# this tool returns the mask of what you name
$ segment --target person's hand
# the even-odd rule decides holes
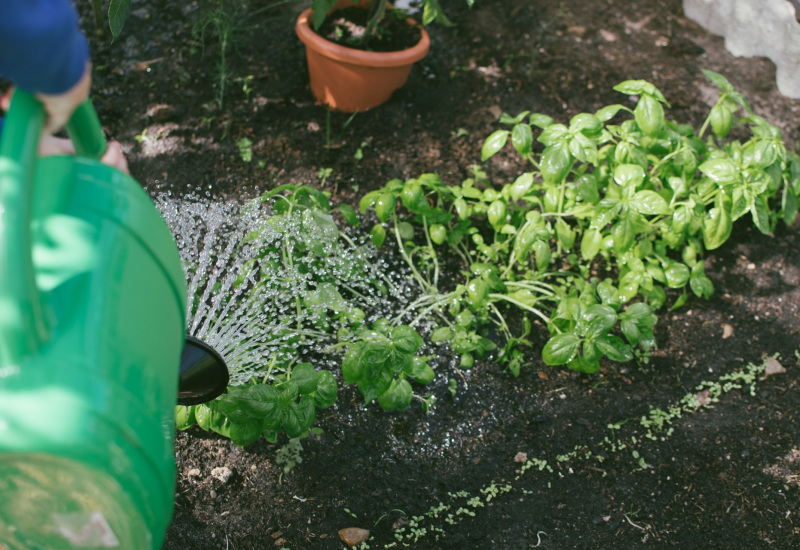
[[[71,117],[76,108],[88,98],[91,85],[91,63],[87,63],[84,73],[80,79],[72,88],[61,94],[54,95],[37,93],[35,97],[41,102],[47,115],[46,121],[43,130],[44,134],[54,134],[64,127]],[[13,92],[13,87],[7,90],[0,100],[0,108],[5,111],[9,109]]]
[[[73,143],[68,139],[51,136],[43,136],[39,144],[38,152],[40,156],[57,155],[75,155],[75,150]],[[120,143],[116,141],[109,141],[106,152],[101,159],[101,162],[117,169],[124,173],[129,174],[129,168]]]

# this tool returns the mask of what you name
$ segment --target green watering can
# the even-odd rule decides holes
[[[67,128],[79,155],[37,158],[36,151],[46,114],[32,95],[16,90],[0,140],[0,550],[115,548],[140,550],[160,548],[172,514],[175,476],[174,451],[174,408],[181,388],[181,403],[208,401],[226,389],[227,372],[219,355],[199,341],[185,342],[186,287],[179,255],[171,233],[147,194],[133,178],[97,161],[107,148],[96,113],[88,100],[75,112]]]

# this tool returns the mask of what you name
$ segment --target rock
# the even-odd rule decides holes
[[[785,373],[786,370],[778,360],[773,357],[767,357],[766,362],[764,374],[764,378],[776,374]]]
[[[214,468],[211,472],[212,477],[216,478],[223,483],[227,483],[232,475],[232,471],[226,466],[220,467]]]
[[[734,331],[733,327],[729,324],[723,323],[722,326],[723,332],[722,337],[723,339],[727,339],[729,338],[733,335]]]
[[[364,542],[368,539],[370,532],[371,531],[359,528],[346,528],[339,531],[338,532],[340,539],[348,546],[352,547],[357,546]]]

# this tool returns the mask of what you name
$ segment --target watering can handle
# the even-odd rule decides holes
[[[32,255],[32,239],[30,230],[34,192],[34,172],[39,141],[46,117],[45,110],[32,94],[17,89],[13,96],[0,139],[0,367],[18,364],[21,359],[36,353],[49,338],[50,331],[40,292],[36,284]],[[92,104],[87,100],[75,112],[67,128],[79,155],[100,159],[106,149],[106,141]]]

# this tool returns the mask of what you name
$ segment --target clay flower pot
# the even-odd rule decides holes
[[[338,45],[318,35],[311,27],[312,8],[301,12],[296,24],[296,32],[301,41],[305,44],[311,89],[318,103],[345,112],[362,112],[382,104],[391,97],[392,93],[404,85],[414,63],[424,58],[429,49],[430,39],[425,29],[421,27],[421,39],[416,45],[405,50],[393,52],[369,52]],[[409,25],[418,25],[413,19],[407,19]],[[343,7],[340,1],[338,8]]]

